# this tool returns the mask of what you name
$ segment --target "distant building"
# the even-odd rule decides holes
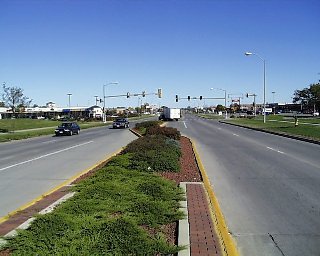
[[[103,112],[102,108],[100,106],[94,105],[96,106],[93,106],[89,108],[87,108],[88,114],[90,118],[95,118],[99,119],[102,118]]]

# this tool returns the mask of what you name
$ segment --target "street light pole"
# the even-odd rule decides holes
[[[111,83],[107,83],[103,85],[103,122],[106,123],[106,119],[105,106],[106,106],[105,103],[106,98],[105,91],[105,87],[108,85],[115,84],[115,85],[119,83],[120,82],[109,82]]]
[[[69,108],[71,107],[71,103],[70,105],[71,100],[70,99],[72,94],[70,93],[66,94],[68,95],[68,100]]]
[[[223,89],[217,88],[210,88],[210,90],[214,90],[215,89],[219,90],[224,91],[225,97],[224,96],[225,106],[225,119],[227,119],[227,91]]]
[[[250,52],[245,52],[245,54],[246,56],[255,55],[263,61],[264,74],[263,91],[263,113],[264,117],[263,118],[263,122],[266,123],[266,60],[259,56],[258,54]]]
[[[273,102],[274,114],[274,116],[276,111],[275,110],[275,98],[274,94],[275,96],[275,91],[272,91],[273,97]]]

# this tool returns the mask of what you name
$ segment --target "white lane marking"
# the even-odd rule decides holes
[[[233,136],[237,136],[238,137],[240,135],[233,133]]]
[[[0,168],[0,172],[1,171],[15,167],[21,165],[34,161],[47,157],[53,155],[76,148],[93,142],[94,141],[89,141],[84,143],[75,145],[71,147],[70,147],[60,150],[50,153],[34,158],[18,163],[2,168]]]
[[[183,123],[185,127],[186,129],[187,127],[187,126],[184,120]]]
[[[274,151],[281,154],[283,154],[285,153],[279,150],[274,149],[270,147],[267,147],[267,149]]]

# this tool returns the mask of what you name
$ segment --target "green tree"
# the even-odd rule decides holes
[[[297,103],[307,106],[308,110],[313,110],[311,111],[319,110],[320,106],[320,83],[316,83],[318,84],[311,84],[308,89],[307,87],[302,89],[303,90],[295,90],[293,99],[293,103]]]
[[[225,107],[223,105],[219,104],[218,106],[217,104],[216,111],[220,112],[218,111],[225,111]]]
[[[24,97],[23,90],[23,89],[18,87],[12,86],[13,87],[6,86],[5,82],[3,85],[3,90],[2,99],[5,105],[12,109],[13,114],[15,114],[19,108],[24,108],[29,106],[32,101],[32,100],[25,96]]]

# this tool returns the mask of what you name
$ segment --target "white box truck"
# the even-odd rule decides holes
[[[181,113],[180,108],[172,108],[164,107],[163,109],[163,113],[159,116],[159,120],[163,120],[168,121],[174,120],[178,121],[181,117]]]

